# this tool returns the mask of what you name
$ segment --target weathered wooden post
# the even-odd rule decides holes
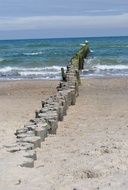
[[[65,68],[61,68],[61,71],[62,81],[66,81],[65,82],[67,81],[66,76],[64,69]]]

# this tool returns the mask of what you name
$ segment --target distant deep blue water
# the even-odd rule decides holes
[[[100,38],[97,37],[93,38],[78,38],[56,39],[20,40],[6,40],[0,41],[0,80],[12,80],[35,79],[60,79],[60,70],[61,66],[66,67],[72,56],[76,53],[79,48],[80,50],[80,44],[87,40],[88,40],[91,48],[91,52],[89,56],[85,61],[85,70],[80,74],[84,77],[88,77],[117,76],[128,76],[128,37],[102,37]]]

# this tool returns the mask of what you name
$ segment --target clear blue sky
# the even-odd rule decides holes
[[[28,38],[38,38],[61,37],[69,37],[92,36],[101,36],[124,35],[128,35],[128,0],[0,0],[0,39]]]

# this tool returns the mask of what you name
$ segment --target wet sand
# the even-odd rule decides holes
[[[128,110],[128,79],[122,78],[113,79],[91,79],[83,80],[80,90],[80,95],[77,99],[76,105],[69,108],[68,114],[64,119],[64,121],[59,123],[59,127],[56,135],[50,135],[42,144],[42,148],[37,150],[38,159],[35,163],[35,167],[31,169],[29,168],[21,168],[17,166],[17,161],[12,158],[14,158],[13,154],[6,153],[6,150],[1,147],[1,151],[3,151],[2,157],[0,158],[1,162],[0,169],[0,189],[12,190],[20,190],[24,189],[35,190],[74,190],[95,190],[99,189],[104,190],[118,190],[122,189],[126,190],[128,187]],[[15,116],[9,116],[12,128],[10,129],[9,122],[6,122],[6,128],[4,128],[4,134],[8,129],[12,132],[9,135],[9,139],[13,133],[13,130],[33,116],[32,114],[37,106],[40,106],[40,100],[42,97],[40,90],[41,86],[37,84],[35,88],[39,87],[38,95],[35,89],[30,87],[30,98],[23,97],[27,92],[20,93],[17,86],[16,97],[23,98],[26,103],[32,100],[29,106],[29,102],[25,111],[21,105],[23,105],[23,100],[15,99],[12,94],[12,101],[9,95],[5,95],[3,93],[3,101],[1,101],[0,105],[4,103],[4,96],[10,101],[9,107],[7,104],[6,108],[2,109],[2,118],[1,122],[4,122],[4,118],[8,110],[8,115],[14,115],[13,110],[15,101],[15,114],[17,113],[19,117],[12,118]],[[50,89],[51,94],[54,93],[54,85],[48,86],[46,85],[46,96],[50,94],[48,89]],[[17,101],[20,101],[20,112],[19,107]],[[3,135],[3,131],[1,131],[1,135]],[[28,114],[26,117],[26,110]]]

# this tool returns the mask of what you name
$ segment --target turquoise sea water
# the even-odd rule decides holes
[[[85,70],[80,74],[84,77],[120,76],[128,76],[128,37],[104,37],[100,38],[78,38],[56,39],[20,40],[6,40],[0,41],[0,80],[8,80],[8,79],[12,80],[33,79],[60,79],[60,70],[61,66],[66,67],[71,58],[77,51],[80,47],[80,44],[87,40],[89,41],[91,52],[89,56],[85,61]]]

